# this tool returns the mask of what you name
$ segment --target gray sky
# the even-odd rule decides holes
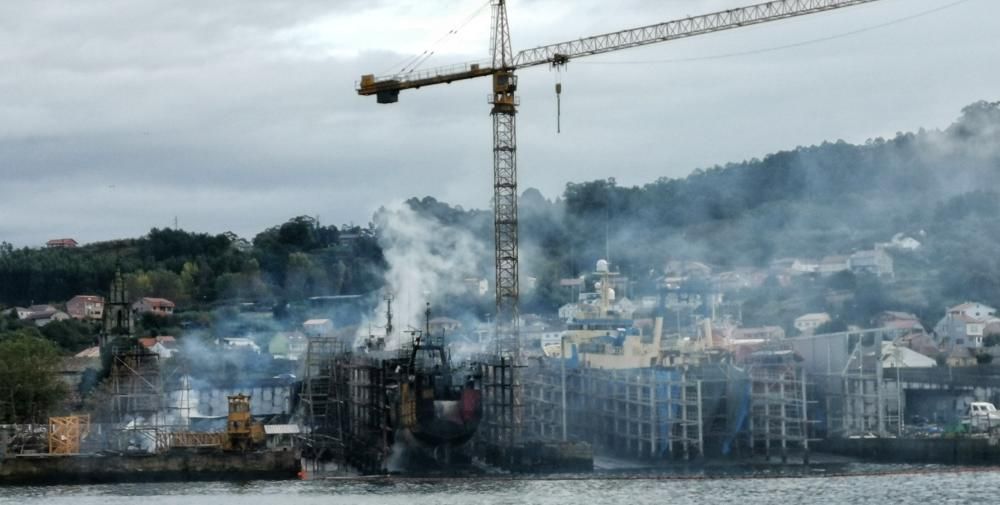
[[[398,62],[427,48],[485,4],[485,0],[171,0],[13,0],[0,3],[0,182],[0,241],[33,246],[66,235],[84,242],[142,235],[152,227],[171,226],[176,215],[182,228],[216,233],[228,230],[247,236],[299,214],[319,215],[323,223],[366,223],[378,205],[428,194],[465,207],[486,207],[491,193],[491,137],[486,78],[402,93],[399,104],[387,106],[354,94],[354,84],[361,74],[393,72]],[[947,126],[969,102],[1000,97],[1000,1],[972,0],[908,21],[889,23],[952,3],[956,0],[884,0],[875,4],[573,61],[561,75],[541,67],[520,72],[519,163],[521,188],[538,187],[548,197],[558,196],[566,183],[614,176],[622,184],[641,184],[663,176],[680,177],[695,169],[838,138],[855,142],[900,131]],[[752,0],[509,0],[512,40],[518,49],[747,4]],[[484,58],[488,51],[489,9],[439,44],[427,67]],[[563,82],[563,134],[556,135],[554,82]],[[775,51],[756,51],[827,38],[885,24],[876,29]]]

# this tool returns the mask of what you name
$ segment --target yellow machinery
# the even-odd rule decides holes
[[[228,397],[229,405],[229,410],[227,421],[226,435],[222,445],[225,450],[237,450],[246,451],[263,443],[265,439],[265,434],[263,424],[254,422],[252,418],[250,404],[250,397],[242,394]]]
[[[265,440],[265,431],[262,423],[253,421],[251,411],[250,396],[240,394],[227,397],[229,407],[225,432],[206,433],[196,432],[165,432],[160,434],[161,438],[159,446],[173,449],[218,448],[228,451],[247,451],[261,446]]]
[[[49,434],[48,438],[50,454],[78,454],[80,451],[81,440],[85,438],[89,433],[90,423],[90,415],[78,415],[80,416],[52,417],[49,420]]]

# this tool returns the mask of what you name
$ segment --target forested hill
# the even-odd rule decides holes
[[[696,259],[720,269],[767,265],[772,259],[790,256],[816,258],[866,249],[901,232],[920,239],[926,245],[916,252],[895,258],[901,269],[923,278],[923,298],[930,304],[965,298],[1000,303],[1000,184],[1000,103],[979,102],[964,108],[955,123],[943,129],[905,133],[856,145],[839,141],[772,154],[766,157],[697,171],[682,179],[663,178],[642,186],[617,186],[612,176],[629,171],[628,160],[614,161],[606,180],[568,184],[563,194],[552,200],[529,188],[521,197],[522,274],[538,278],[537,291],[525,301],[528,309],[550,309],[563,300],[556,280],[586,272],[608,250],[615,267],[641,281],[660,274],[667,260]],[[61,302],[78,293],[104,293],[116,261],[122,261],[134,295],[153,294],[178,300],[183,305],[203,305],[222,300],[292,300],[307,296],[367,292],[379,288],[387,265],[382,249],[383,225],[394,213],[383,209],[367,228],[323,226],[303,216],[261,232],[250,242],[223,235],[213,236],[154,228],[146,237],[121,242],[93,244],[74,250],[15,249],[8,244],[0,247],[0,305]],[[467,230],[488,245],[492,239],[490,211],[460,209],[429,197],[406,202],[417,213],[443,226]],[[482,260],[479,275],[492,280],[489,257]]]
[[[763,266],[781,257],[821,258],[867,249],[900,233],[917,238],[926,246],[913,253],[895,253],[898,266],[906,273],[922,279],[920,298],[933,305],[966,298],[1000,303],[1000,103],[979,102],[964,108],[956,121],[945,129],[900,133],[890,139],[876,138],[859,145],[838,141],[781,152],[757,159],[699,170],[682,179],[663,178],[642,186],[620,187],[611,176],[606,180],[568,184],[560,198],[548,200],[535,190],[527,190],[520,200],[523,273],[538,277],[541,290],[554,286],[556,279],[591,271],[594,260],[609,251],[613,265],[638,280],[660,274],[668,260],[699,260],[722,270],[738,267]],[[449,223],[463,223],[486,240],[490,239],[489,217],[484,211],[464,211],[427,198],[410,202],[415,209]],[[628,170],[627,160],[608,175]]]

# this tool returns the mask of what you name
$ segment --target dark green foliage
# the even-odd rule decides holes
[[[46,340],[33,327],[15,332],[0,335],[0,424],[38,422],[46,422],[52,410],[65,396],[66,391],[56,372],[59,361],[59,353],[54,344]]]
[[[848,327],[847,323],[843,320],[838,318],[824,323],[816,328],[815,333],[819,334],[841,332],[847,331]]]
[[[340,241],[341,230],[333,226],[321,226],[309,217],[297,217],[282,225],[266,230],[257,236],[252,247],[242,248],[227,235],[212,235],[169,229],[154,229],[143,238],[109,243],[97,243],[74,249],[15,249],[9,244],[0,244],[0,304],[25,306],[34,303],[63,303],[78,294],[106,295],[116,264],[125,270],[130,297],[134,299],[146,296],[167,298],[177,303],[180,310],[209,306],[215,302],[240,300],[270,303],[277,297],[303,298],[308,296],[365,293],[378,288],[385,265],[374,229],[347,227],[351,240]],[[147,321],[143,326],[158,332],[175,327],[174,321]]]
[[[70,319],[62,321],[54,321],[49,323],[40,329],[41,334],[47,339],[55,344],[61,349],[67,352],[74,354],[98,343],[96,337],[100,330],[94,325],[73,319]]]

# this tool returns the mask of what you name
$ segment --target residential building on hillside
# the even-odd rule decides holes
[[[70,316],[64,312],[51,305],[33,305],[27,308],[17,307],[13,309],[19,320],[31,322],[37,327],[42,327],[54,321],[62,321],[70,318]]]
[[[883,311],[872,320],[872,326],[875,328],[887,328],[909,332],[924,333],[927,332],[915,314],[897,311]]]
[[[692,278],[706,278],[711,276],[712,272],[712,268],[704,263],[696,261],[684,261],[675,260],[667,262],[664,268],[665,275],[669,277]]]
[[[277,332],[268,344],[268,351],[274,358],[278,358],[292,360],[298,360],[306,355],[308,344],[308,339],[302,332],[296,331],[291,332]]]
[[[576,317],[579,312],[579,305],[576,303],[567,303],[559,308],[557,312],[559,319],[564,320],[568,320]]]
[[[165,316],[174,314],[175,305],[172,301],[162,298],[144,297],[132,304],[132,308],[137,314],[151,313],[156,315]]]
[[[971,318],[982,318],[996,315],[996,309],[983,304],[971,302],[967,302],[948,309],[948,314],[961,314]]]
[[[763,340],[767,341],[780,340],[784,339],[786,335],[785,331],[779,326],[766,326],[754,328],[737,328],[732,331],[731,340]]]
[[[229,337],[227,338],[222,338],[218,343],[226,350],[238,351],[242,350],[249,351],[259,354],[261,353],[261,349],[259,345],[250,338],[242,337]]]
[[[795,319],[794,326],[802,335],[812,335],[818,327],[832,320],[831,319],[830,315],[824,312],[822,313],[811,313],[803,315]]]
[[[849,269],[856,274],[865,273],[875,275],[879,277],[894,277],[893,262],[892,257],[881,247],[874,248],[876,249],[859,251],[852,254],[849,258]]]
[[[820,264],[812,260],[807,260],[796,258],[781,258],[771,262],[770,269],[777,273],[792,275],[798,275],[817,272]]]
[[[935,326],[934,331],[939,343],[943,348],[950,349],[957,347],[976,349],[983,347],[984,338],[987,333],[987,327],[997,325],[1000,321],[996,316],[996,309],[979,303],[967,302],[962,304],[949,308],[946,314]]]
[[[164,359],[171,358],[178,350],[178,344],[176,340],[173,336],[158,336],[138,339],[140,344],[146,349]]]
[[[71,317],[81,320],[101,320],[103,316],[104,306],[104,297],[93,295],[77,295],[66,303],[67,312]]]
[[[70,316],[64,312],[59,310],[54,310],[52,311],[48,311],[32,313],[27,319],[33,322],[36,327],[42,327],[54,321],[63,321],[71,318]]]
[[[79,245],[77,241],[71,238],[61,238],[59,239],[53,239],[46,242],[46,246],[49,248],[75,248]]]
[[[955,346],[945,357],[946,364],[950,367],[965,367],[977,365],[977,361],[975,356],[968,347]]]
[[[311,319],[303,322],[303,330],[307,337],[324,337],[332,335],[334,330],[333,322],[329,319]]]
[[[930,357],[903,346],[897,345],[892,342],[882,342],[882,360],[884,368],[928,368],[937,366],[936,360]]]

